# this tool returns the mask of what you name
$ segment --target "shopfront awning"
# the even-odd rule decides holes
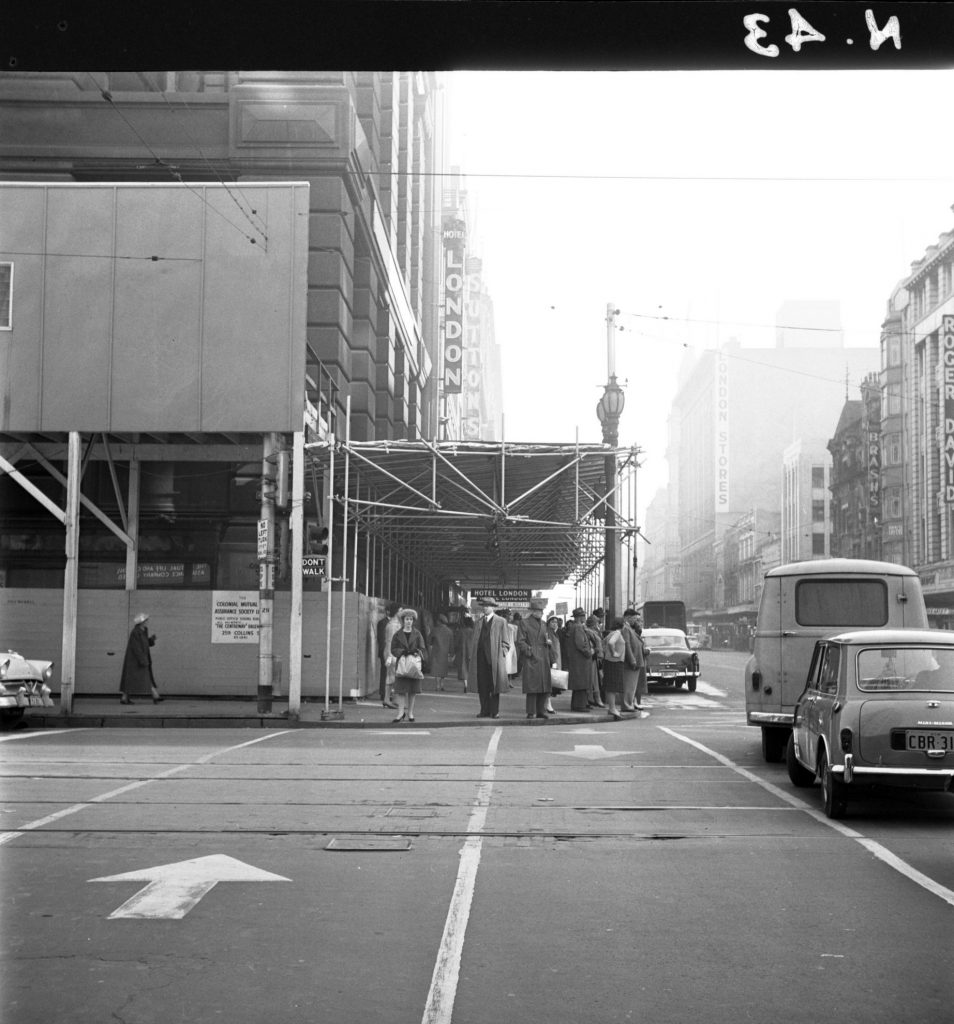
[[[613,449],[601,444],[521,444],[500,442],[402,441],[360,442],[339,440],[305,445],[311,459],[330,474],[336,499],[349,521],[407,559],[431,579],[455,581],[468,590],[492,585],[546,590],[566,580],[579,579],[603,558],[606,501],[605,464]],[[633,528],[619,513],[615,490],[607,498],[616,510],[619,530]]]

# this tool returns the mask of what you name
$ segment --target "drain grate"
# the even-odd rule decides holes
[[[411,839],[403,837],[389,837],[376,838],[360,837],[333,837],[326,846],[325,850],[345,852],[401,852],[408,851],[411,847]]]

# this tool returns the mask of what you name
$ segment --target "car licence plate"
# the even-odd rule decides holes
[[[954,751],[954,732],[934,732],[923,730],[908,730],[906,734],[907,750],[935,750]]]

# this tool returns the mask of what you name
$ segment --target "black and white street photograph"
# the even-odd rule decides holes
[[[954,141],[944,114],[954,81],[954,4],[807,3],[370,0],[269,8],[143,4],[109,12],[44,0],[0,18],[0,1014],[3,1024],[777,1024],[954,1022]]]

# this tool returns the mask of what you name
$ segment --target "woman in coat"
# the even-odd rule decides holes
[[[606,707],[601,694],[601,683],[604,652],[602,635],[599,628],[598,620],[595,615],[589,615],[584,622],[592,643],[594,652],[592,677],[589,698],[590,706],[602,708]]]
[[[564,666],[568,673],[568,688],[571,692],[571,712],[590,712],[588,697],[595,668],[593,645],[584,622],[586,614],[583,608],[576,608],[573,612],[573,620],[567,627],[566,659]]]
[[[522,690],[526,697],[527,719],[547,719],[546,710],[552,686],[550,669],[554,659],[550,636],[542,617],[546,602],[542,599],[533,598],[530,602],[530,614],[519,621],[516,640],[520,656],[521,664]]]
[[[150,648],[155,645],[155,635],[150,635],[146,624],[149,617],[145,612],[135,616],[133,628],[129,636],[124,657],[120,686],[122,704],[133,704],[130,695],[142,696],[151,693],[154,704],[163,700],[158,691],[153,674]]]
[[[457,669],[458,679],[463,682],[463,693],[468,693],[468,679],[470,654],[474,629],[473,619],[468,615],[464,615],[460,628],[457,646]]]
[[[547,621],[548,636],[551,642],[550,650],[552,659],[551,667],[562,670],[563,666],[563,648],[565,644],[561,618],[552,614]],[[547,701],[546,712],[551,715],[556,713],[551,701],[553,694],[551,690],[551,700]]]
[[[628,712],[637,712],[641,709],[637,695],[637,690],[641,669],[645,673],[643,667],[643,653],[641,640],[633,628],[633,624],[636,620],[637,613],[635,609],[631,607],[625,610],[623,614],[623,626],[621,631],[626,647],[623,668],[624,688],[622,704],[622,710]]]
[[[449,671],[454,655],[454,637],[444,614],[439,614],[435,625],[431,633],[430,654],[431,659],[430,672],[437,680],[437,690],[444,691],[443,682]]]
[[[395,665],[394,694],[398,697],[400,713],[394,722],[408,721],[414,722],[413,708],[416,695],[421,692],[422,677],[427,661],[427,648],[422,634],[416,627],[417,613],[412,607],[399,610],[398,617],[402,625],[392,638],[390,651]],[[399,673],[401,657],[407,655],[417,664],[420,674],[408,675]]]

